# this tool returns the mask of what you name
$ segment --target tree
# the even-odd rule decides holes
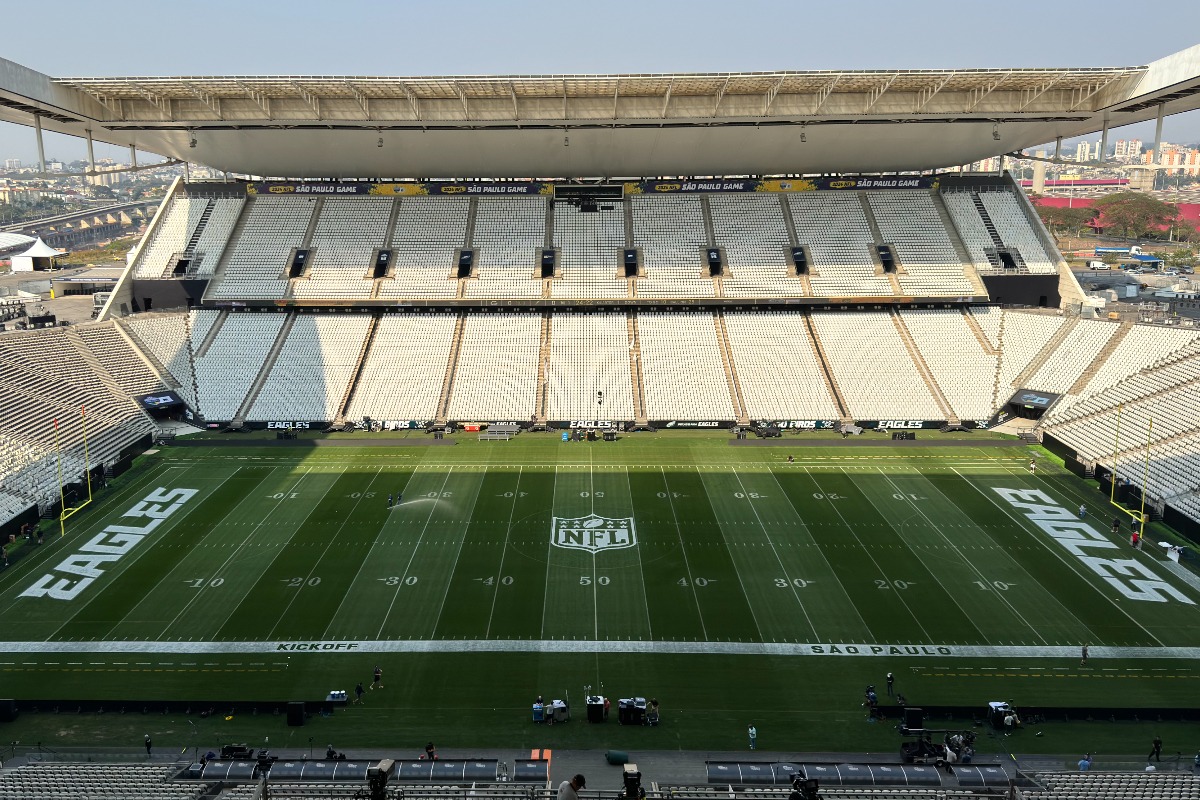
[[[1182,248],[1180,247],[1161,254],[1166,264],[1171,267],[1191,266],[1196,262],[1197,258],[1195,251],[1189,248]]]
[[[1093,206],[1103,219],[1104,228],[1127,238],[1137,238],[1148,235],[1161,236],[1162,230],[1170,226],[1178,216],[1178,211],[1175,205],[1157,200],[1148,194],[1136,192],[1119,192],[1096,200]]]

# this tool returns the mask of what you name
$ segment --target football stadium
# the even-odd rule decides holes
[[[1200,563],[1200,329],[1098,318],[1020,184],[1008,173],[950,173],[944,168],[1200,107],[1200,45],[1143,66],[1047,69],[412,77],[325,76],[50,77],[6,60],[0,73],[0,119],[210,167],[228,178],[175,180],[95,322],[0,334],[0,526],[7,564],[0,577],[1,798],[548,798],[576,772],[589,774],[568,796],[711,798],[1195,798],[1200,696]]]

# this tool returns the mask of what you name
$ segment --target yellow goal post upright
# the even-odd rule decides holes
[[[1137,522],[1144,524],[1147,520],[1145,509],[1153,431],[1153,416],[1148,417],[1148,422],[1143,471],[1143,481],[1140,487],[1140,507],[1136,511],[1125,508],[1115,498],[1115,492],[1118,479],[1118,455],[1120,451],[1120,441],[1121,421],[1124,404],[1120,403],[1117,408],[1117,417],[1114,436],[1114,443],[1112,461],[1112,472],[1110,484],[1110,504]]]
[[[65,521],[91,503],[93,498],[90,471],[90,459],[87,435],[87,428],[86,407],[81,406],[80,416],[83,438],[84,460],[84,476],[87,487],[87,499],[78,505],[71,507],[66,505],[63,460],[58,419],[53,419],[53,424],[58,465],[58,481],[60,492],[60,512],[59,516],[60,530],[60,536],[65,536]]]

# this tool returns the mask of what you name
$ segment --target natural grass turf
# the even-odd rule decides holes
[[[1067,510],[1088,502],[1099,531],[1108,534],[1100,494],[1044,457],[1037,478],[1024,473],[1027,449],[797,448],[797,464],[785,464],[788,448],[730,448],[723,434],[670,433],[603,443],[564,444],[547,435],[438,448],[170,448],[143,458],[57,538],[0,578],[5,640],[93,641],[528,640],[523,652],[338,654],[290,653],[0,653],[9,694],[24,698],[111,699],[117,704],[158,699],[315,699],[369,677],[376,662],[384,666],[386,690],[367,694],[369,703],[310,723],[350,747],[458,737],[464,744],[739,749],[745,725],[753,720],[767,749],[886,749],[896,744],[891,724],[868,723],[860,705],[863,687],[891,671],[911,704],[982,708],[1001,698],[1023,706],[1197,707],[1200,697],[1190,664],[1176,659],[1097,659],[1102,645],[1194,645],[1200,638],[1196,606],[1126,601],[995,496],[994,487],[1043,489]],[[199,488],[195,498],[73,602],[14,596],[157,486]],[[859,657],[579,652],[575,641],[866,643],[933,645],[992,644],[1094,649],[1087,669],[1072,657]],[[635,520],[638,547],[596,553],[550,547],[551,518],[591,514]],[[656,732],[583,723],[583,685],[601,686],[609,697],[658,696],[668,724]],[[1027,736],[1023,751],[1057,751],[1062,740],[1078,750],[1090,736],[1117,750],[1122,726],[1053,723],[1065,738]],[[89,715],[26,714],[10,729],[64,741],[87,735]],[[532,697],[570,695],[578,722],[547,730],[527,723]],[[204,724],[235,739],[283,727],[282,719],[243,716]],[[124,720],[140,731],[144,719],[131,704],[126,715],[104,714],[117,744]],[[390,511],[385,498],[403,490],[405,503]]]

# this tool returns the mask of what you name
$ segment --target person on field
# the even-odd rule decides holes
[[[363,684],[361,681],[356,684],[355,691],[354,689],[356,698],[354,702],[357,703],[361,703],[364,692]]]
[[[1117,535],[1119,534],[1121,522],[1120,517],[1114,517],[1112,524],[1112,534]]]
[[[894,677],[893,673],[889,672],[886,675],[886,683],[888,697],[893,695]]]
[[[1078,763],[1078,768],[1080,772],[1085,772],[1089,770],[1092,762],[1090,753],[1084,756]]]
[[[1028,466],[1028,469],[1031,475],[1036,475],[1036,459],[1031,459]]]
[[[152,742],[150,734],[146,734],[144,738],[144,745],[148,758],[152,753]]]
[[[1081,503],[1080,507],[1079,505],[1078,515],[1081,520],[1085,518],[1087,513],[1086,505]]]
[[[754,750],[756,749],[757,730],[752,722],[748,727],[749,749]]]
[[[1152,749],[1149,754],[1147,760],[1149,761],[1153,759],[1161,762],[1161,757],[1162,741],[1160,736],[1156,735],[1152,742]]]
[[[393,496],[389,494],[388,499],[388,507],[389,509],[393,508],[394,503],[393,498]]]
[[[381,667],[377,665],[374,670],[373,677],[373,681],[369,689],[383,688],[382,679],[382,671]]]
[[[1089,644],[1085,643],[1081,649],[1081,659],[1080,666],[1086,666],[1088,662],[1089,654]]]

